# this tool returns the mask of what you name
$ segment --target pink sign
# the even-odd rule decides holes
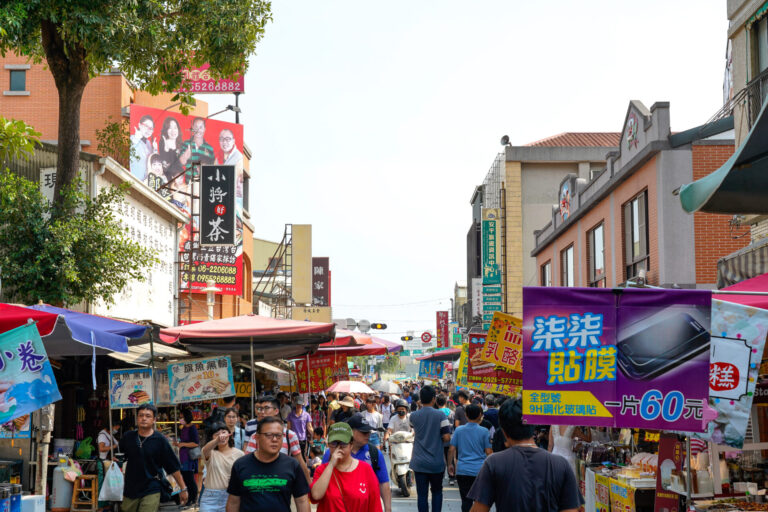
[[[449,316],[447,311],[436,311],[437,337],[437,348],[446,348],[450,347],[450,344],[448,332],[448,320]]]
[[[199,68],[185,69],[182,71],[184,75],[184,84],[181,90],[182,92],[203,93],[244,93],[244,77],[241,73],[237,80],[225,79],[218,80],[213,79],[209,71],[210,64],[205,64]]]

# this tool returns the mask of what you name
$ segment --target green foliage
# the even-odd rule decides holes
[[[78,180],[63,188],[61,203],[52,204],[44,197],[36,183],[14,174],[3,165],[0,170],[0,271],[4,300],[30,304],[39,300],[58,305],[100,300],[110,303],[131,279],[144,280],[144,269],[157,261],[153,252],[142,247],[125,237],[113,212],[126,194],[128,185],[104,189],[92,200],[83,191],[83,184]],[[0,159],[25,158],[33,150],[37,134],[21,121],[10,121],[0,118]]]
[[[383,374],[389,374],[396,373],[401,370],[400,361],[400,357],[399,353],[390,353],[384,361],[380,362],[375,365],[375,371],[379,372]]]
[[[101,155],[111,157],[118,162],[125,168],[129,168],[130,161],[136,150],[131,146],[129,131],[129,122],[124,119],[117,121],[112,121],[111,115],[103,128],[96,130],[97,148]]]
[[[257,43],[263,35],[266,23],[271,20],[271,2],[263,0],[3,0],[0,4],[0,29],[6,32],[0,40],[0,53],[11,51],[31,56],[37,62],[45,57],[44,40],[46,28],[52,25],[69,60],[85,58],[90,77],[118,66],[139,88],[154,93],[178,90],[182,81],[181,69],[211,63],[210,71],[214,78],[229,77],[247,70],[247,57],[255,52]],[[193,95],[185,93],[179,99],[189,104]]]

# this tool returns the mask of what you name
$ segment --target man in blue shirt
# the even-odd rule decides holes
[[[421,409],[410,414],[410,421],[415,433],[415,439],[410,468],[415,472],[417,492],[417,500],[418,512],[428,512],[428,493],[431,487],[432,497],[432,512],[440,512],[442,508],[442,496],[443,474],[446,466],[443,451],[443,442],[450,442],[450,422],[444,413],[435,408],[436,392],[432,386],[426,384],[420,392]]]
[[[462,502],[462,512],[469,512],[473,504],[473,500],[467,498],[468,493],[487,456],[491,454],[490,435],[488,429],[479,425],[483,418],[482,409],[478,404],[470,404],[465,406],[465,410],[468,421],[465,425],[457,427],[453,435],[448,457],[449,463],[449,475],[455,473]],[[456,456],[458,450],[458,463],[456,463]]]
[[[403,400],[404,400],[410,405],[412,402],[412,397],[410,396],[410,392],[408,388],[403,388]]]
[[[365,462],[372,466],[379,482],[380,486],[380,494],[384,504],[384,512],[391,512],[392,508],[391,491],[390,483],[385,459],[383,453],[377,447],[376,451],[378,452],[377,467],[375,467],[369,450],[369,443],[372,427],[365,422],[362,414],[357,413],[345,421],[351,426],[353,432],[351,456],[360,461]],[[330,451],[326,450],[322,460],[323,464],[329,462],[330,458]]]

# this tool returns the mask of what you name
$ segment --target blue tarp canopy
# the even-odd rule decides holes
[[[752,128],[743,142],[723,166],[707,176],[680,188],[679,195],[683,209],[690,213],[698,211],[726,214],[768,214],[768,118],[765,104]]]
[[[128,353],[128,339],[138,339],[144,336],[149,327],[75,311],[43,304],[28,307],[36,310],[59,315],[56,326],[51,334],[43,338],[47,353],[50,357],[75,356],[80,355],[89,356],[95,353],[101,355],[111,352],[117,352]]]

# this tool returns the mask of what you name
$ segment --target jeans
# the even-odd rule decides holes
[[[197,502],[198,494],[198,490],[195,478],[195,471],[180,471],[188,491],[188,504],[193,504]]]
[[[369,443],[374,445],[375,446],[379,447],[380,445],[380,438],[378,432],[372,432],[369,439]]]
[[[468,494],[477,476],[461,475],[456,475],[456,479],[458,484],[460,495],[462,503],[461,507],[463,512],[469,512],[473,504],[473,500],[467,498],[467,494]]]
[[[431,487],[432,499],[432,512],[441,512],[442,508],[442,494],[443,472],[437,473],[431,473],[415,472],[417,495],[417,506],[418,512],[429,512],[428,501],[428,492]]]
[[[225,489],[214,489],[206,488],[202,494],[200,500],[199,512],[225,512],[227,500],[229,495]]]

